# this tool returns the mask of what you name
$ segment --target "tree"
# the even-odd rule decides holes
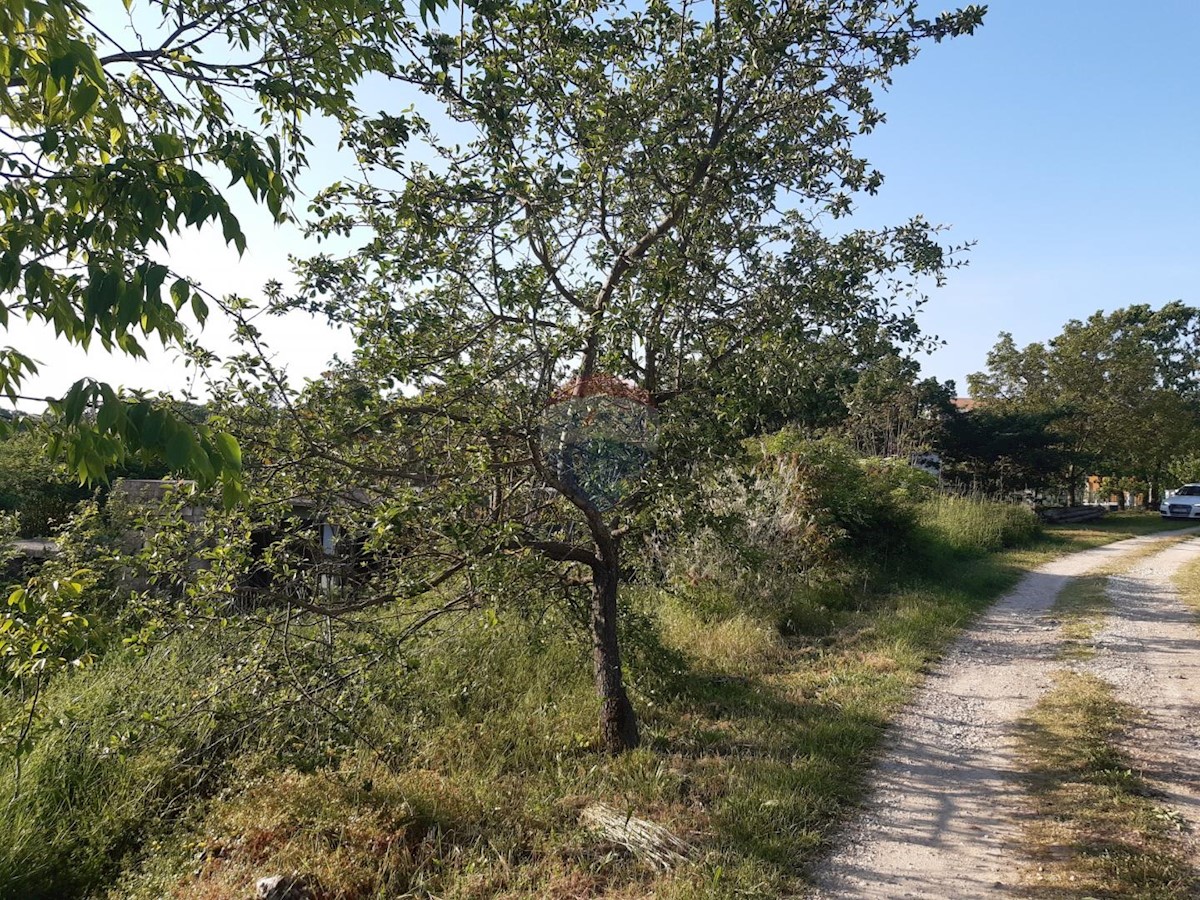
[[[996,345],[989,352],[986,358],[987,373],[974,373],[968,376],[968,387],[972,397],[996,401],[1022,401],[1032,403],[1046,403],[1051,399],[1052,393],[1048,385],[1047,352],[1043,344],[1034,342],[1021,349],[1017,348],[1011,333],[1001,331]]]
[[[818,218],[849,212],[853,191],[876,191],[882,178],[852,151],[853,139],[883,121],[871,94],[925,42],[972,32],[983,18],[980,6],[921,20],[913,2],[826,0],[698,5],[660,0],[639,6],[528,0],[479,4],[454,35],[429,35],[422,54],[397,61],[395,81],[423,92],[437,113],[364,117],[347,138],[368,170],[364,181],[336,185],[315,202],[323,234],[365,229],[370,242],[351,258],[317,257],[304,264],[305,292],[278,305],[321,311],[359,335],[356,357],[297,397],[260,353],[251,352],[237,376],[266,419],[283,409],[281,439],[247,433],[248,446],[279,471],[297,471],[335,496],[356,483],[372,494],[371,542],[406,560],[398,585],[354,604],[432,602],[430,613],[490,593],[521,596],[525,586],[553,584],[570,603],[583,590],[604,747],[615,752],[638,744],[638,724],[623,681],[617,622],[627,543],[679,505],[702,468],[739,451],[738,440],[760,421],[765,398],[785,398],[806,349],[821,337],[869,328],[911,342],[921,279],[936,280],[952,261],[923,220],[879,232],[820,233]]]
[[[842,429],[857,453],[866,457],[897,457],[908,459],[933,450],[941,443],[947,424],[955,416],[952,402],[954,391],[952,382],[942,384],[931,378],[917,379],[918,367],[914,360],[893,352],[883,357],[860,373],[845,398],[846,410]]]
[[[202,326],[215,299],[202,287],[172,273],[165,249],[170,238],[187,230],[219,226],[226,242],[244,252],[248,244],[220,180],[239,183],[279,221],[290,219],[296,179],[307,165],[304,119],[320,114],[344,123],[354,115],[354,83],[367,72],[393,70],[393,57],[413,27],[390,0],[283,0],[271,3],[213,3],[208,0],[125,0],[129,26],[118,29],[79,0],[14,0],[0,8],[0,115],[4,119],[0,171],[0,328],[16,317],[49,323],[62,340],[142,356],[147,339],[185,348],[189,343],[188,319]],[[132,450],[152,454],[206,482],[220,478],[236,494],[240,455],[231,439],[138,398],[122,398],[108,385],[84,379],[62,398],[51,398],[55,434],[72,469],[84,480],[100,478]],[[16,347],[0,348],[0,388],[14,403],[36,363]],[[437,0],[420,0],[421,16],[436,11]]]
[[[1200,311],[1175,300],[1156,310],[1142,303],[1108,313],[1097,312],[1084,321],[1071,320],[1048,345],[1034,344],[1017,352],[1009,335],[1004,335],[988,358],[989,373],[971,376],[972,391],[984,399],[1007,402],[1010,409],[1054,415],[1054,429],[1075,461],[1067,469],[1072,498],[1086,461],[1117,478],[1129,478],[1151,485],[1151,500],[1159,495],[1170,463],[1194,442],[1200,419]]]
[[[1013,403],[996,403],[953,416],[948,421],[942,444],[944,477],[974,489],[1005,494],[1027,490],[1038,492],[1057,490],[1072,480],[1071,470],[1080,468],[1081,458],[1067,451],[1056,426],[1062,414],[1052,409],[1038,409]]]

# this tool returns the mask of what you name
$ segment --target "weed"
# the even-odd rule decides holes
[[[1021,725],[1018,747],[1035,807],[1024,831],[1027,850],[1037,865],[1024,874],[1029,896],[1049,898],[1123,897],[1164,899],[1194,897],[1200,883],[1179,841],[1178,821],[1159,805],[1118,744],[1137,712],[1116,700],[1111,685],[1092,676],[1066,671],[1058,674],[1055,687],[1042,698]]]
[[[33,751],[25,760],[20,798],[0,826],[0,886],[12,896],[202,897],[211,900],[245,896],[252,877],[297,870],[317,877],[329,894],[346,900],[426,892],[447,897],[661,896],[671,898],[776,897],[800,890],[805,874],[861,797],[885,727],[958,631],[1021,575],[1021,567],[1101,538],[1076,529],[1048,529],[1025,546],[994,554],[928,537],[905,555],[847,560],[847,579],[815,585],[781,575],[767,609],[743,604],[734,584],[712,588],[731,593],[702,609],[686,596],[648,583],[629,593],[630,611],[645,633],[628,655],[646,746],[614,759],[596,753],[594,698],[583,647],[565,619],[467,614],[431,632],[403,658],[380,656],[368,641],[375,662],[331,700],[356,731],[338,730],[299,697],[288,678],[321,679],[325,645],[315,635],[297,635],[286,667],[267,645],[248,663],[245,648],[227,655],[199,628],[141,658],[118,652],[51,687]],[[662,874],[581,827],[580,811],[597,801],[657,823],[699,849],[696,861]],[[249,679],[244,694],[222,693],[193,719],[168,716],[240,677]],[[300,655],[301,637],[313,646],[311,661]],[[389,624],[381,615],[368,623],[382,631]],[[999,540],[1023,540],[1019,528]]]

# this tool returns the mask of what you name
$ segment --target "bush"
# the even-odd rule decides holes
[[[963,553],[981,553],[1020,545],[1029,541],[1039,533],[1040,527],[1036,514],[1026,506],[992,500],[973,495],[961,496],[941,494],[920,505],[918,514],[921,529],[932,539]]]
[[[26,431],[17,431],[0,440],[0,510],[20,513],[20,537],[45,537],[66,519],[76,504],[90,495],[92,490],[82,486],[47,457],[39,435]]]
[[[799,593],[812,593],[823,585],[861,582],[863,569],[878,566],[910,544],[916,525],[916,503],[933,493],[934,479],[900,460],[859,460],[845,444],[832,438],[808,439],[787,430],[752,445],[752,462],[743,472],[729,472],[711,486],[706,501],[709,515],[705,526],[662,555],[670,585],[709,621],[748,612],[779,619],[788,613]]]
[[[785,492],[792,514],[807,517],[813,524],[829,533],[835,540],[844,539],[859,545],[902,540],[915,524],[910,500],[919,499],[920,485],[928,485],[928,476],[900,460],[858,459],[844,442],[833,438],[808,439],[789,428],[761,442],[758,470],[776,479]]]

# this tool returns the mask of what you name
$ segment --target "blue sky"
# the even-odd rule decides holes
[[[880,101],[889,121],[860,146],[887,178],[880,196],[861,200],[857,220],[869,226],[899,223],[917,213],[950,226],[949,241],[977,241],[967,268],[951,274],[948,286],[934,292],[921,320],[924,329],[945,339],[945,347],[922,359],[925,374],[956,381],[965,394],[967,373],[981,369],[1000,330],[1011,331],[1019,343],[1049,339],[1070,319],[1142,301],[1156,306],[1176,298],[1199,304],[1200,241],[1200,116],[1193,46],[1200,31],[1200,0],[1161,0],[1135,5],[1114,0],[996,0],[976,36],[927,47]],[[304,251],[296,232],[274,228],[262,211],[242,207],[251,249],[241,261],[213,235],[192,236],[172,247],[172,263],[218,292],[249,292],[286,271],[288,253]],[[187,384],[183,369],[158,353],[149,365],[66,349],[45,332],[16,328],[7,338],[47,364],[32,393],[60,392],[85,373],[131,386],[175,390]],[[349,350],[350,340],[311,320],[295,318],[270,329],[275,347],[297,377],[316,377],[333,352]],[[318,167],[323,178],[337,171],[337,157],[327,150]],[[107,17],[121,9],[115,0],[99,0],[93,5]],[[211,327],[207,339],[219,348],[223,342]],[[942,4],[927,4],[926,14],[935,14]]]
[[[976,240],[968,268],[952,274],[947,287],[934,293],[923,317],[923,328],[944,338],[946,346],[922,362],[927,374],[956,380],[965,394],[965,374],[981,369],[999,331],[1008,330],[1021,343],[1053,337],[1067,320],[1143,301],[1156,306],[1176,298],[1195,304],[1200,277],[1200,104],[1195,45],[1200,31],[1200,1],[1162,0],[1138,4],[1108,0],[999,0],[990,4],[985,26],[973,37],[930,47],[902,72],[882,104],[889,121],[863,145],[887,179],[880,196],[860,205],[864,220],[880,225],[919,211],[932,221],[952,225],[951,240]]]

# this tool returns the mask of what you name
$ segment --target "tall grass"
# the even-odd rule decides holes
[[[919,527],[935,540],[959,552],[980,553],[1018,546],[1031,540],[1039,534],[1040,526],[1036,514],[1029,508],[1021,505],[999,502],[975,495],[938,494],[918,506]]]
[[[40,719],[35,723],[33,750],[23,757],[0,766],[0,784],[6,792],[4,816],[0,816],[0,896],[34,899],[78,897],[112,877],[157,825],[196,801],[218,776],[223,759],[237,748],[217,703],[169,724],[155,717],[190,706],[217,680],[219,662],[205,647],[182,643],[142,659],[128,652],[109,655],[93,669],[58,679],[46,693]]]

